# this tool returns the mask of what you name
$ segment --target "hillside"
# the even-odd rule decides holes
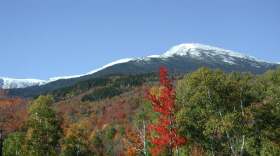
[[[9,143],[7,148],[20,148],[17,150],[25,150],[26,146],[12,146],[19,141],[24,141],[24,136],[28,139],[31,134],[42,139],[50,134],[57,135],[63,140],[56,143],[54,147],[59,147],[57,153],[67,153],[64,155],[73,155],[78,151],[83,152],[85,156],[96,155],[131,155],[135,156],[142,155],[144,151],[152,154],[154,133],[147,127],[160,121],[158,110],[153,102],[148,100],[148,93],[153,94],[156,99],[161,99],[160,105],[166,101],[163,78],[153,74],[139,74],[137,75],[117,75],[99,78],[95,78],[79,82],[74,85],[48,92],[49,96],[40,96],[31,102],[26,116],[26,106],[20,107],[4,107],[3,111],[6,120],[4,124],[14,125],[13,129],[18,132],[12,133],[6,140],[13,139],[14,135],[19,135],[17,140]],[[226,73],[220,70],[211,70],[207,68],[202,68],[183,76],[172,76],[176,97],[172,103],[176,105],[176,109],[172,109],[176,116],[176,125],[179,134],[188,140],[181,144],[182,148],[178,152],[184,155],[207,155],[211,152],[224,155],[230,155],[234,152],[229,149],[230,144],[238,153],[243,142],[249,142],[240,150],[249,155],[253,155],[257,152],[270,153],[274,156],[279,155],[279,131],[279,110],[277,104],[279,100],[279,86],[280,70],[269,71],[261,75],[254,75],[247,73]],[[53,130],[45,127],[52,123],[57,129]],[[34,128],[41,133],[38,137]],[[146,142],[148,147],[144,150],[143,146]],[[8,120],[10,116],[14,116],[12,120]],[[147,140],[143,141],[143,134]],[[261,130],[256,134],[256,129]]]
[[[141,58],[122,59],[108,64],[100,68],[87,73],[87,74],[71,76],[51,78],[43,84],[22,88],[10,89],[8,94],[12,96],[33,97],[43,93],[50,92],[61,88],[70,87],[78,83],[85,81],[90,81],[96,78],[105,78],[114,75],[131,75],[155,73],[162,65],[168,68],[171,74],[180,75],[197,70],[198,68],[205,67],[213,69],[220,69],[226,72],[230,72],[234,71],[239,72],[250,72],[254,74],[261,74],[270,69],[275,69],[280,65],[278,64],[259,60],[253,57],[229,50],[224,49],[201,44],[182,44],[173,47],[166,52],[160,55],[153,55]]]

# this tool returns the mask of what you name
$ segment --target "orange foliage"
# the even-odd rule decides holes
[[[129,128],[126,128],[126,137],[124,141],[125,146],[127,147],[126,154],[128,156],[136,156],[143,147],[143,142],[142,144],[140,136],[136,133],[136,131],[131,128],[127,127]]]
[[[134,148],[129,147],[127,150],[126,155],[129,156],[136,156],[137,154],[137,150]]]
[[[194,156],[204,156],[205,155],[202,147],[195,145],[194,145],[191,150],[191,155]]]
[[[5,131],[4,132],[5,134],[16,131],[22,127],[27,117],[27,111],[26,107],[27,101],[20,98],[8,98],[10,99],[4,98],[6,99],[2,98],[0,100],[0,115],[1,113],[0,120],[0,128]]]

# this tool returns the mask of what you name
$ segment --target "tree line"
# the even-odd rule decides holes
[[[90,156],[95,155],[99,156],[114,155],[142,155],[183,156],[188,155],[197,156],[201,155],[218,156],[280,156],[280,69],[269,71],[262,75],[253,75],[249,73],[226,73],[222,71],[203,68],[191,73],[187,74],[181,79],[174,83],[168,76],[166,68],[161,68],[159,82],[148,88],[146,92],[146,97],[141,97],[141,101],[133,116],[129,116],[129,122],[125,125],[105,125],[101,128],[96,128],[91,120],[81,119],[67,127],[63,127],[63,122],[53,106],[54,102],[52,96],[40,96],[29,105],[27,120],[21,129],[6,136],[2,147],[4,156],[57,156]],[[116,118],[125,117],[121,109]]]

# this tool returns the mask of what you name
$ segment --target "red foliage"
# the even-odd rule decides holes
[[[126,123],[128,114],[130,111],[129,105],[126,100],[121,100],[123,99],[109,103],[100,110],[102,110],[102,114],[98,121],[99,128],[106,124],[115,123]]]
[[[159,113],[158,121],[156,124],[152,124],[148,126],[149,131],[153,131],[156,132],[157,136],[152,138],[151,142],[154,146],[152,149],[152,153],[153,155],[157,155],[161,152],[166,149],[168,150],[169,155],[172,154],[172,150],[177,147],[186,143],[186,139],[177,135],[177,130],[174,125],[175,118],[174,114],[175,108],[175,101],[176,93],[173,87],[172,82],[168,77],[168,71],[166,68],[162,67],[160,69],[160,83],[161,87],[159,96],[155,95],[150,92],[148,92],[148,99],[151,101],[153,108],[154,111]]]

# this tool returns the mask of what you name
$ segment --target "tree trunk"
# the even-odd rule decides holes
[[[171,146],[168,147],[168,152],[167,156],[173,156],[173,150]]]
[[[147,156],[148,152],[147,154],[146,140],[146,123],[144,119],[143,121],[143,136],[144,134],[143,139],[143,150],[144,156]]]

